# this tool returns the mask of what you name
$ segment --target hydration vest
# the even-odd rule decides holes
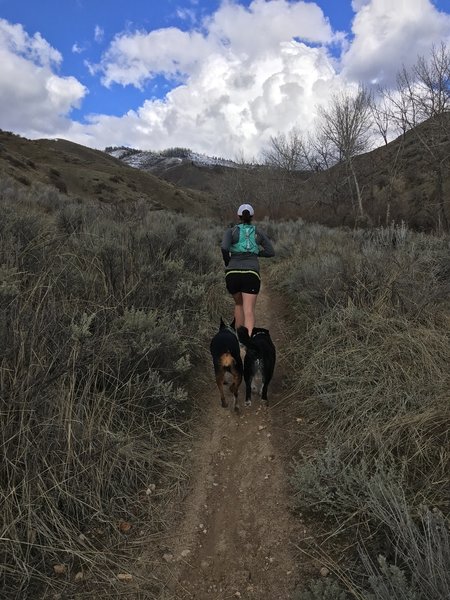
[[[231,245],[230,250],[231,254],[242,253],[246,253],[259,254],[259,247],[256,238],[256,226],[249,224],[237,224],[233,230],[232,234],[232,238],[234,238],[236,234],[236,230],[240,233],[237,241]]]

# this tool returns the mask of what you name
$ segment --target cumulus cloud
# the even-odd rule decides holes
[[[84,61],[92,77],[100,78],[113,95],[116,86],[134,86],[149,94],[138,109],[124,112],[123,116],[91,115],[85,123],[70,122],[64,116],[81,101],[87,90],[74,78],[60,78],[54,71],[61,61],[61,55],[38,35],[30,37],[18,26],[0,27],[0,61],[8,66],[0,71],[0,99],[11,95],[18,108],[10,109],[16,120],[5,110],[10,123],[30,123],[30,129],[69,139],[98,148],[116,144],[124,144],[144,149],[160,149],[172,146],[185,146],[214,155],[257,157],[270,137],[295,127],[301,131],[312,130],[318,105],[326,103],[333,92],[358,81],[390,84],[403,63],[415,62],[417,55],[426,53],[432,44],[448,38],[450,30],[450,15],[439,13],[429,0],[398,0],[393,11],[391,0],[351,0],[355,13],[350,36],[333,30],[327,17],[315,3],[298,0],[253,0],[247,7],[234,0],[224,0],[216,12],[188,30],[171,27],[150,31],[127,31],[117,33],[98,63]],[[161,99],[152,99],[153,79],[161,75],[170,80],[172,89]],[[12,75],[25,69],[26,75],[23,81]]]
[[[272,135],[296,125],[305,130],[312,126],[318,101],[324,102],[339,83],[330,60],[321,48],[309,48],[304,43],[293,41],[282,43],[277,54],[268,54],[245,64],[241,59],[215,54],[206,57],[201,69],[191,76],[188,82],[171,90],[164,99],[148,100],[136,111],[130,111],[121,118],[100,115],[91,117],[89,125],[82,130],[72,131],[79,143],[85,143],[87,135],[96,140],[99,147],[114,144],[126,144],[140,148],[161,149],[176,145],[186,146],[211,154],[235,157],[242,152],[249,158],[258,156],[262,148]]]
[[[394,83],[396,75],[402,65],[409,66],[416,62],[418,56],[428,54],[433,43],[450,39],[450,15],[439,12],[429,0],[397,0],[393,10],[391,0],[353,0],[353,6],[359,10],[353,22],[354,39],[343,58],[343,76],[353,80],[381,83],[388,86]]]
[[[53,130],[68,127],[70,122],[64,117],[73,107],[78,106],[86,92],[84,86],[73,77],[60,77],[52,71],[62,62],[61,54],[47,43],[39,33],[29,37],[21,25],[14,25],[0,19],[0,88],[0,128],[9,129],[31,136],[52,134]]]
[[[139,88],[143,87],[145,83],[160,73],[173,78],[179,78],[186,75],[194,69],[195,65],[211,52],[211,47],[202,34],[195,32],[185,32],[175,28],[167,28],[149,32],[138,32],[131,34],[123,34],[116,36],[98,68],[103,72],[103,84],[109,86],[114,83],[125,85],[131,84]]]
[[[328,96],[336,76],[325,46],[340,39],[341,35],[334,33],[322,10],[315,4],[282,0],[255,0],[247,7],[231,2],[224,2],[215,14],[204,20],[201,30],[184,31],[174,28],[151,31],[127,32],[116,36],[98,67],[103,73],[103,83],[111,88],[114,84],[131,85],[143,89],[147,82],[160,73],[180,83],[162,100],[147,100],[133,116],[126,115],[127,126],[132,125],[137,140],[143,131],[145,147],[166,147],[170,145],[186,145],[217,154],[219,148],[229,156],[244,150],[255,155],[261,150],[261,141],[300,121],[304,129],[312,125],[316,104]],[[96,117],[91,127],[105,126],[105,118]],[[314,43],[319,47],[310,47],[306,43]]]

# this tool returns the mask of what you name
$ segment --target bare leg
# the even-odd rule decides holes
[[[243,295],[240,291],[239,293],[233,294],[233,296],[235,303],[234,313],[235,323],[235,328],[237,331],[238,327],[245,325],[244,324],[244,320],[243,299]]]
[[[250,336],[251,336],[255,323],[255,309],[257,297],[257,294],[242,293],[243,308],[244,320],[244,324],[247,329]]]

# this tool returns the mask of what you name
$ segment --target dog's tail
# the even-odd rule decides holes
[[[220,366],[224,368],[230,368],[234,366],[235,364],[235,360],[231,354],[230,352],[224,352],[220,357]]]
[[[252,341],[249,335],[248,330],[245,326],[240,326],[237,331],[238,336],[239,340],[246,348],[251,349],[257,349],[257,347]]]

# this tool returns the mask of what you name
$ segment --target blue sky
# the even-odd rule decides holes
[[[0,127],[28,137],[64,137],[96,148],[121,144],[154,150],[177,145],[216,155],[256,157],[270,136],[295,128],[311,130],[319,105],[326,105],[332,92],[361,82],[393,85],[396,72],[430,50],[432,44],[450,40],[450,1],[444,0],[318,0],[309,3],[298,0],[130,0],[123,2],[100,0],[0,0]]]

